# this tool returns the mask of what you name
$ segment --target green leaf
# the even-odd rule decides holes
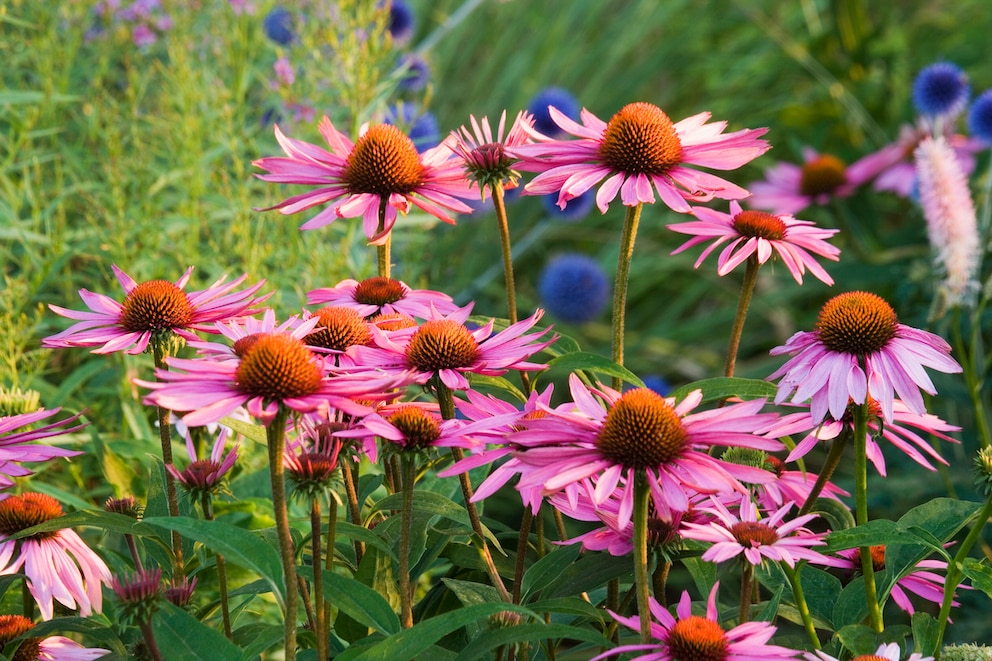
[[[58,617],[51,620],[39,622],[31,629],[32,636],[43,638],[49,635],[64,635],[70,632],[77,632],[83,634],[93,646],[108,649],[117,654],[121,659],[129,658],[124,644],[115,630],[115,626],[103,615],[92,615],[88,617]]]
[[[346,657],[352,661],[398,661],[415,658],[428,649],[445,636],[477,620],[505,611],[511,611],[537,619],[537,615],[528,609],[513,604],[503,603],[494,603],[464,607],[420,622],[408,629],[399,632],[365,650],[356,657]]]
[[[903,625],[888,626],[881,632],[875,632],[871,627],[861,624],[852,624],[841,628],[835,635],[840,642],[855,656],[864,655],[873,655],[880,645],[894,642],[899,643],[900,647],[904,647],[904,639],[910,632],[910,627]]]
[[[220,420],[220,423],[238,433],[253,441],[263,444],[267,443],[267,433],[265,427],[229,417],[225,417]]]
[[[577,544],[557,547],[536,562],[525,572],[521,582],[521,593],[525,602],[534,593],[543,589],[565,572],[566,568],[578,558],[581,551],[581,545]]]
[[[504,377],[473,374],[468,374],[468,380],[474,389],[487,388],[510,394],[520,402],[527,402],[527,396],[515,385],[508,379]]]
[[[345,521],[338,521],[336,524],[336,535],[345,537],[362,542],[368,546],[374,546],[394,560],[398,560],[390,545],[379,536],[365,527],[356,525]]]
[[[151,620],[157,643],[170,661],[242,661],[242,650],[229,641],[222,633],[205,625],[184,610],[165,601]]]
[[[983,561],[979,561],[973,558],[967,558],[963,561],[961,569],[964,575],[970,579],[973,587],[984,592],[992,599],[992,568]]]
[[[284,605],[283,596],[285,592],[281,562],[278,552],[271,546],[251,532],[219,521],[198,520],[185,517],[153,517],[143,521],[148,525],[177,531],[183,536],[202,543],[208,548],[223,555],[228,563],[232,563],[255,572],[268,581],[272,587],[280,606]]]
[[[493,629],[484,632],[473,640],[459,654],[459,661],[472,661],[486,657],[487,652],[503,646],[526,641],[537,641],[549,639],[582,641],[600,647],[609,647],[613,644],[599,632],[562,624],[528,623],[513,626]]]
[[[559,333],[556,341],[544,350],[548,354],[557,357],[569,354],[582,352],[579,344],[573,337]]]
[[[759,379],[750,379],[734,377],[717,377],[698,381],[681,386],[671,391],[668,396],[680,401],[693,391],[697,389],[702,390],[704,402],[726,399],[733,397],[738,397],[745,400],[763,398],[774,399],[778,388],[770,382]]]
[[[107,512],[89,511],[80,511],[71,513],[23,530],[11,536],[14,540],[42,532],[47,532],[82,526],[96,527],[108,531],[138,536],[145,536],[156,535],[155,531],[145,524],[125,515]]]
[[[541,600],[530,603],[528,607],[537,612],[545,612],[576,616],[588,619],[601,624],[604,620],[604,611],[597,608],[587,601],[578,597],[564,597],[552,599]]]
[[[607,554],[590,553],[582,556],[575,562],[568,566],[560,576],[542,591],[542,597],[549,598],[573,596],[580,593],[590,591],[604,585],[611,579],[632,575],[633,569],[631,561],[628,556],[614,556]]]
[[[932,616],[926,613],[921,612],[917,612],[912,615],[912,630],[914,645],[914,652],[921,654],[926,657],[930,657],[934,655],[936,651],[939,628],[937,620]]]
[[[388,602],[372,588],[352,578],[332,573],[323,573],[325,597],[329,602],[361,624],[386,634],[393,634],[400,630],[399,619]]]
[[[413,511],[442,517],[463,525],[471,531],[471,522],[464,507],[443,496],[429,491],[417,490],[414,495],[413,504]],[[373,511],[382,511],[399,510],[402,506],[403,493],[396,493],[377,501]],[[483,532],[488,540],[500,548],[498,541],[491,531],[483,526]]]
[[[754,619],[758,621],[771,622],[774,620],[777,614],[779,604],[785,589],[785,584],[780,584],[778,588],[772,596],[772,597],[765,605],[759,614]]]
[[[829,552],[866,546],[897,544],[904,542],[906,533],[893,521],[882,519],[876,519],[850,529],[831,532],[826,539],[827,545],[818,550],[822,552]]]
[[[586,371],[618,378],[639,387],[644,387],[643,381],[636,375],[626,368],[598,354],[578,351],[558,356],[549,361],[548,367],[565,370],[569,372],[580,371]]]
[[[442,578],[442,582],[455,594],[464,607],[479,604],[500,602],[501,598],[499,592],[493,586],[470,581],[466,581],[452,578]]]

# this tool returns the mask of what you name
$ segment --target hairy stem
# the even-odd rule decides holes
[[[866,454],[868,407],[866,403],[854,406],[855,475],[856,523],[862,525],[868,522],[867,485],[867,458]],[[871,627],[878,632],[883,631],[884,627],[882,615],[878,601],[873,562],[869,546],[862,546],[860,550],[862,570],[865,584],[866,600],[869,610],[869,619]]]
[[[157,418],[163,462],[165,466],[173,466],[173,460],[170,419],[170,411],[158,405],[157,410]],[[184,567],[182,539],[178,531],[172,530],[171,535],[171,541],[173,560],[173,577],[178,578],[184,577]],[[169,515],[174,518],[179,516],[178,494],[175,479],[169,470],[165,470],[165,483]],[[165,361],[166,356],[161,348],[157,343],[153,343],[153,356],[156,369],[167,370],[168,366]]]
[[[831,447],[827,457],[818,477],[808,496],[796,516],[801,516],[810,512],[814,506],[820,493],[832,476],[841,459],[849,437],[849,433],[843,432],[832,441]]]
[[[787,577],[792,588],[794,597],[808,638],[814,649],[820,649],[821,647],[819,639],[816,633],[809,607],[804,595],[802,586],[798,575],[802,565],[800,565],[800,569],[794,569],[783,561],[779,563]]]
[[[635,475],[633,513],[634,535],[634,557],[637,604],[640,623],[640,642],[645,645],[651,642],[650,586],[648,567],[648,513],[650,493],[646,475],[643,469],[638,469]]]
[[[215,558],[218,576],[221,609],[223,626],[225,635],[228,639],[233,640],[229,603],[229,599],[225,559],[222,554],[216,553]],[[206,520],[210,521],[214,520],[214,515],[212,507],[212,497],[208,491],[202,494],[201,505]]]
[[[313,591],[315,634],[317,641],[317,661],[327,661],[329,653],[328,646],[329,637],[327,632],[324,628],[325,616],[325,607],[323,591],[322,558],[322,541],[321,537],[322,521],[322,515],[319,497],[315,496],[311,498],[310,522],[311,526],[311,548],[313,579]]]
[[[758,272],[760,265],[756,255],[752,255],[747,261],[746,269],[740,293],[737,311],[734,319],[728,346],[725,368],[725,376],[731,378],[734,374],[738,350],[745,322],[753,293],[756,285]]]
[[[294,544],[290,531],[287,501],[285,491],[285,472],[283,460],[286,424],[288,419],[288,409],[281,405],[278,412],[266,429],[270,478],[272,493],[274,514],[285,588],[284,617],[284,645],[286,661],[294,661],[296,656],[296,639],[298,592],[297,588]]]
[[[631,261],[641,212],[643,204],[639,203],[635,206],[627,208],[622,232],[618,258],[614,291],[612,317],[612,361],[622,366],[624,362],[624,333],[626,302]],[[612,383],[613,388],[619,390],[622,380],[618,377],[614,377]]]
[[[401,605],[401,627],[406,628],[413,627],[412,602],[412,590],[409,569],[409,556],[411,540],[411,531],[413,511],[413,499],[417,468],[415,457],[405,452],[401,458],[402,486],[402,500],[399,560],[399,586]]]

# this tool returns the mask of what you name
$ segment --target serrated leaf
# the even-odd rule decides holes
[[[231,642],[220,632],[205,625],[184,610],[165,601],[152,619],[152,624],[156,640],[160,648],[166,651],[169,661],[241,661],[243,651]]]
[[[332,573],[323,573],[323,582],[326,600],[358,622],[372,629],[387,634],[392,634],[400,631],[400,623],[398,617],[384,597],[371,588],[355,579]]]
[[[209,549],[224,556],[226,561],[258,573],[263,578],[269,582],[277,599],[282,607],[285,591],[281,562],[278,552],[254,533],[219,521],[198,520],[185,517],[154,517],[144,520],[145,524],[170,530],[176,530],[184,537],[203,543]]]
[[[717,377],[698,381],[681,386],[671,391],[668,396],[680,401],[693,391],[697,389],[702,390],[703,402],[721,400],[736,397],[746,400],[764,398],[773,400],[777,392],[777,386],[765,380],[733,377]]]
[[[570,353],[555,357],[548,363],[548,367],[572,372],[583,371],[619,378],[638,387],[644,387],[643,381],[636,375],[628,369],[599,354],[579,351]]]

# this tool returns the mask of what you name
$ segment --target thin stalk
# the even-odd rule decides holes
[[[982,399],[982,391],[984,383],[983,374],[985,370],[982,364],[982,336],[979,323],[984,307],[982,300],[973,314],[976,320],[972,325],[970,344],[964,343],[960,326],[960,307],[955,308],[951,328],[956,351],[961,358],[960,362],[969,395],[975,415],[975,424],[977,431],[977,437],[982,448],[988,447],[992,442],[992,434],[987,418],[987,412]]]
[[[140,628],[146,650],[153,661],[164,661],[161,652],[157,645],[153,629],[150,621],[145,621],[140,624]]]
[[[640,638],[641,644],[649,644],[651,640],[650,587],[648,567],[648,514],[650,493],[644,469],[638,469],[635,475],[633,512],[634,538],[634,557],[637,604],[640,623]]]
[[[391,233],[380,245],[376,246],[377,258],[377,269],[379,277],[389,278],[391,270]],[[385,225],[385,216],[387,205],[387,198],[384,197],[380,199],[378,227],[377,233],[381,233],[384,229]]]
[[[534,516],[529,505],[525,505],[518,538],[513,587],[512,599],[512,603],[519,604],[521,599],[522,581],[526,563],[526,554],[529,544],[529,537],[531,526]]]
[[[316,631],[316,617],[306,580],[302,575],[298,574],[296,579],[298,590],[302,600],[306,617],[306,627],[312,631]]]
[[[819,495],[832,476],[841,459],[849,437],[847,433],[842,432],[838,437],[834,439],[827,457],[819,475],[806,500],[798,512],[797,516],[802,516],[810,512],[815,504]]]
[[[753,293],[756,285],[758,272],[760,264],[756,255],[752,255],[748,260],[739,298],[738,306],[731,332],[727,353],[725,368],[725,376],[731,378],[734,374],[737,356],[744,325]]]
[[[217,553],[215,559],[218,575],[221,609],[223,626],[225,635],[228,639],[233,640],[229,603],[229,599],[225,560],[223,554]],[[214,515],[212,507],[212,499],[209,492],[204,492],[201,498],[201,505],[204,515],[204,519],[210,521],[214,520]]]
[[[508,313],[508,318],[511,324],[515,324],[518,320],[515,290],[515,283],[510,236],[505,206],[504,188],[501,182],[496,182],[490,188],[492,198],[500,236]],[[530,382],[528,374],[524,371],[519,371],[520,376],[525,392],[530,392]]]
[[[665,593],[668,578],[672,563],[666,560],[660,560],[655,570],[652,574],[652,583],[653,595],[656,601],[664,607],[667,607],[667,600]]]
[[[326,556],[324,569],[325,573],[329,574],[333,572],[334,564],[338,500],[338,495],[331,490],[328,500],[328,528],[326,542]],[[331,627],[331,609],[324,605],[323,630],[328,638]]]
[[[342,470],[350,521],[355,525],[362,525],[362,521],[360,507],[358,500],[357,485],[357,477],[352,470],[350,458],[346,457],[340,462]],[[365,547],[361,541],[355,540],[354,545],[356,556],[356,566],[360,563],[364,554]]]
[[[125,534],[124,538],[136,570],[141,571],[143,567],[133,535]]]
[[[867,459],[866,454],[868,407],[865,403],[854,407],[855,474],[856,524],[862,525],[868,522],[867,489]],[[869,611],[869,619],[871,627],[878,632],[883,631],[884,627],[881,610],[878,602],[873,563],[869,546],[861,546],[860,552],[863,576],[865,584],[866,600]]]
[[[609,611],[620,614],[620,583],[619,578],[614,578],[609,581],[607,585],[606,608]],[[612,640],[615,644],[619,644],[619,632],[614,619],[607,628],[604,634]]]
[[[163,462],[165,466],[173,465],[170,419],[170,410],[158,405],[157,410],[157,417]],[[184,576],[184,567],[182,539],[179,533],[173,529],[171,533],[171,542],[173,558],[173,577],[180,578]],[[165,470],[165,480],[168,510],[170,517],[179,517],[179,510],[177,489],[175,479],[169,470]],[[165,354],[158,343],[152,343],[154,362],[156,369],[167,370],[168,366],[165,361]]]
[[[298,593],[296,586],[295,551],[290,529],[285,488],[285,472],[283,460],[285,441],[285,430],[288,417],[288,409],[280,404],[278,412],[266,429],[270,478],[276,530],[277,534],[285,588],[284,615],[284,645],[286,661],[294,661],[296,657],[296,640]]]
[[[979,540],[981,532],[992,515],[992,495],[990,495],[967,536],[960,546],[952,561],[948,566],[944,587],[944,592],[938,619],[938,630],[936,640],[935,655],[939,660],[944,633],[949,620],[949,616],[955,592],[961,579],[963,563],[973,545]]]
[[[311,500],[310,522],[311,526],[311,549],[313,576],[313,591],[315,634],[317,641],[317,661],[327,661],[329,653],[328,646],[329,639],[328,632],[324,628],[325,616],[325,607],[323,591],[322,556],[322,541],[321,537],[322,523],[322,515],[319,497],[313,496]]]
[[[815,630],[808,604],[804,596],[802,585],[798,576],[799,570],[793,569],[784,561],[779,563],[787,577],[792,588],[794,597],[807,635],[814,649],[821,649],[820,642]]]
[[[626,213],[620,243],[614,289],[612,320],[612,361],[623,366],[624,358],[624,333],[626,302],[628,286],[630,267],[638,225],[643,204],[639,203],[635,206],[626,208]],[[619,390],[623,381],[618,377],[614,377],[612,381],[613,388]]]
[[[741,590],[739,619],[742,624],[748,622],[750,617],[750,609],[752,597],[752,591],[754,579],[754,566],[742,555]]]
[[[399,586],[401,605],[401,627],[406,628],[413,627],[412,602],[412,590],[409,569],[409,555],[411,540],[411,533],[413,510],[413,495],[417,470],[415,457],[405,453],[401,457],[402,487],[402,499],[400,541],[399,556]]]

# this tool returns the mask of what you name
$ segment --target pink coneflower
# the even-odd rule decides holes
[[[284,465],[295,492],[313,498],[325,493],[329,487],[338,465],[339,456],[343,446],[343,440],[333,434],[347,428],[343,423],[324,422],[316,425],[311,419],[301,426],[304,432],[288,441],[284,453]]]
[[[518,184],[519,174],[512,169],[517,160],[507,151],[532,142],[527,129],[533,129],[535,119],[529,113],[522,111],[518,113],[504,140],[504,133],[506,114],[505,109],[501,114],[495,138],[487,117],[483,117],[480,122],[470,115],[472,131],[464,126],[452,133],[451,150],[462,159],[467,176],[479,186],[481,198],[485,199],[487,190],[498,183],[506,189],[514,189]]]
[[[354,346],[349,353],[358,365],[374,366],[391,373],[402,372],[412,374],[413,382],[425,384],[435,378],[449,388],[455,390],[465,390],[470,387],[465,374],[501,376],[511,369],[522,370],[542,370],[546,365],[527,362],[528,358],[544,349],[556,340],[556,335],[545,339],[546,331],[527,333],[541,318],[543,311],[539,309],[530,317],[516,323],[497,333],[493,333],[494,321],[474,330],[469,330],[465,323],[471,312],[472,304],[446,315],[434,311],[429,319],[418,327],[401,329],[387,334],[373,326],[373,347]]]
[[[693,266],[697,268],[713,250],[726,243],[718,259],[718,274],[724,276],[753,255],[762,265],[776,253],[798,283],[802,285],[802,277],[807,269],[825,284],[832,285],[833,280],[815,259],[813,254],[837,262],[840,250],[824,241],[840,230],[819,228],[811,221],[799,220],[788,214],[776,215],[760,211],[744,210],[738,202],[730,201],[730,214],[703,207],[693,207],[692,214],[699,220],[669,225],[670,230],[694,236],[671,253],[673,255],[711,239],[716,239],[705,248]]]
[[[37,533],[18,539],[11,538],[23,530],[62,516],[64,512],[60,504],[47,494],[26,493],[21,495],[9,495],[0,502],[0,575],[11,575],[22,571],[27,577],[29,590],[37,603],[43,619],[50,620],[54,614],[53,599],[71,609],[78,609],[81,617],[102,611],[102,582],[109,585],[111,578],[108,567],[83,541],[74,531],[67,529]]]
[[[777,479],[760,485],[756,496],[759,503],[766,508],[779,507],[788,502],[804,504],[809,497],[816,482],[817,476],[806,471],[793,471],[785,470],[785,462],[774,456],[770,455],[765,458],[765,466],[775,474]],[[840,501],[840,496],[850,496],[848,492],[827,481],[818,496]],[[777,435],[769,433],[770,438]]]
[[[347,278],[331,288],[321,288],[309,291],[307,295],[307,304],[341,306],[353,308],[366,318],[372,318],[377,315],[398,313],[423,319],[430,318],[432,307],[442,314],[448,314],[458,309],[449,295],[440,292],[429,290],[414,290],[401,281],[383,277],[371,277],[360,282]]]
[[[80,414],[36,428],[30,428],[34,423],[57,414],[61,409],[57,408],[52,410],[42,409],[35,411],[0,417],[0,489],[5,489],[15,484],[11,478],[34,474],[19,464],[26,462],[41,462],[57,457],[78,456],[81,452],[53,446],[35,444],[34,441],[75,432],[84,428],[88,423],[73,425],[79,420]]]
[[[958,441],[942,432],[959,431],[959,427],[946,423],[935,415],[914,413],[899,399],[893,400],[893,419],[883,423],[879,404],[869,396],[868,401],[869,412],[866,445],[866,455],[881,475],[886,476],[885,460],[877,439],[881,437],[887,440],[918,464],[932,471],[936,469],[924,455],[946,465],[947,461],[939,454],[929,442],[911,429],[914,428],[947,441],[957,443]],[[854,433],[854,413],[849,408],[838,421],[828,415],[822,422],[816,422],[808,410],[781,416],[766,433],[769,437],[781,437],[800,433],[807,434],[792,450],[785,461],[792,462],[806,455],[819,443],[835,439],[845,431]]]
[[[682,525],[683,537],[713,543],[702,555],[702,560],[719,563],[741,555],[752,565],[760,565],[767,559],[777,562],[784,562],[794,568],[796,561],[805,559],[818,564],[833,564],[832,560],[809,548],[824,545],[824,534],[814,534],[803,526],[818,516],[814,514],[808,514],[783,522],[794,503],[789,502],[774,512],[767,512],[759,520],[757,507],[746,494],[741,496],[737,515],[732,514],[718,499],[712,499],[709,506],[702,506],[703,511],[715,515],[717,519],[705,524],[687,522]]]
[[[139,569],[132,574],[114,575],[111,581],[111,587],[120,602],[126,620],[139,623],[149,622],[163,594],[162,583],[162,569]]]
[[[137,384],[152,390],[145,402],[176,411],[190,411],[182,418],[187,425],[196,426],[218,421],[244,405],[249,413],[267,426],[283,406],[301,413],[317,413],[326,417],[328,410],[334,408],[355,415],[363,415],[369,411],[368,407],[358,404],[353,398],[377,398],[382,391],[390,389],[402,381],[402,375],[369,374],[327,375],[323,358],[315,356],[302,341],[287,333],[272,333],[250,336],[251,342],[237,360],[182,359],[168,358],[169,370],[156,370],[157,382],[134,380]]]
[[[255,175],[264,181],[315,186],[314,190],[291,197],[272,207],[287,215],[330,202],[329,206],[301,226],[304,231],[324,226],[339,218],[363,217],[365,233],[371,244],[378,245],[386,241],[397,218],[397,212],[407,213],[411,204],[445,222],[455,222],[446,212],[468,213],[472,210],[458,198],[470,197],[467,181],[460,162],[454,158],[450,147],[443,143],[420,154],[411,139],[396,127],[388,124],[363,125],[355,143],[334,127],[326,115],[317,127],[332,151],[287,137],[275,126],[275,136],[287,157],[265,157],[252,163],[271,174]]]
[[[214,323],[252,315],[268,296],[256,298],[254,294],[263,286],[264,281],[240,291],[234,291],[248,276],[242,276],[225,285],[223,277],[204,290],[187,293],[183,291],[192,273],[192,266],[174,283],[162,279],[138,283],[113,264],[113,270],[126,295],[122,304],[106,296],[82,289],[78,292],[90,311],[76,311],[49,304],[50,309],[62,316],[80,321],[66,330],[43,340],[43,346],[51,348],[74,347],[97,347],[92,353],[109,353],[123,350],[129,354],[139,354],[146,350],[150,341],[167,341],[176,336],[186,341],[199,339],[193,331],[215,332]]]
[[[110,654],[109,650],[97,648],[86,648],[72,640],[62,636],[43,637],[23,637],[11,659],[15,661],[94,661]],[[35,625],[31,620],[20,615],[0,615],[0,649],[4,648],[11,642],[29,633]]]
[[[186,438],[186,448],[191,461],[190,465],[181,471],[171,464],[164,466],[186,490],[195,501],[200,499],[204,494],[214,494],[221,486],[221,482],[236,463],[239,446],[236,442],[225,456],[226,442],[230,432],[228,428],[222,428],[217,436],[209,458],[205,459],[199,459],[191,436],[187,431]]]
[[[794,214],[810,206],[827,204],[831,199],[847,197],[877,173],[878,165],[877,161],[863,159],[849,166],[832,154],[821,154],[808,147],[803,149],[803,164],[780,163],[765,170],[765,180],[753,183],[749,187],[752,194],[748,202],[751,207],[770,211],[776,214]]]
[[[725,462],[706,454],[713,445],[744,447],[772,451],[782,448],[780,442],[756,437],[751,431],[767,425],[771,414],[759,414],[765,400],[755,400],[697,413],[690,413],[702,400],[702,392],[697,389],[677,404],[643,387],[622,393],[603,386],[591,390],[573,374],[568,378],[575,410],[546,410],[546,415],[519,421],[522,428],[507,437],[517,447],[512,460],[489,476],[475,494],[490,494],[493,486],[507,482],[511,470],[521,474],[517,488],[536,512],[541,496],[564,490],[573,503],[578,489],[591,489],[596,505],[615,495],[620,501],[617,526],[623,528],[631,521],[635,472],[645,471],[656,510],[688,511],[689,492],[712,493],[734,490],[746,492],[740,481],[759,484],[774,478],[770,472]]]
[[[655,202],[654,189],[669,208],[682,213],[690,212],[688,201],[705,202],[715,197],[722,199],[739,199],[749,196],[746,190],[714,175],[685,167],[690,165],[722,170],[735,170],[770,149],[766,141],[757,139],[768,129],[747,129],[723,135],[727,122],[706,123],[711,113],[704,112],[675,123],[659,108],[649,103],[639,102],[626,105],[606,123],[584,108],[581,113],[582,124],[576,123],[553,107],[548,109],[555,124],[580,140],[556,140],[530,130],[537,143],[514,148],[510,154],[522,160],[516,166],[521,170],[541,173],[525,187],[525,193],[542,195],[558,193],[558,206],[564,210],[568,202],[602,182],[596,196],[597,207],[604,213],[618,192],[625,207]]]
[[[910,614],[916,612],[908,592],[937,605],[942,603],[946,578],[932,570],[940,570],[946,572],[947,562],[940,560],[922,560],[903,574],[892,586],[890,593],[892,599],[901,609]],[[853,572],[861,569],[860,549],[855,548],[838,551],[838,566],[848,569]],[[885,570],[886,547],[882,545],[874,545],[869,548],[875,573]],[[954,600],[951,605],[959,607],[960,603]],[[971,587],[961,585],[964,590]]]
[[[766,622],[748,622],[726,631],[719,623],[716,599],[719,581],[713,586],[708,599],[705,617],[693,615],[691,599],[687,591],[683,591],[674,617],[652,597],[650,601],[650,611],[654,618],[651,624],[651,635],[655,642],[619,646],[595,657],[590,661],[596,661],[628,652],[645,652],[630,661],[683,661],[687,659],[713,661],[755,661],[794,658],[798,652],[782,647],[767,644],[777,629]],[[640,621],[638,616],[627,618],[611,612],[615,620],[636,631],[640,631]]]
[[[212,359],[229,360],[239,360],[259,337],[269,334],[286,334],[301,340],[307,337],[320,322],[317,318],[302,320],[296,315],[290,317],[281,324],[277,324],[274,310],[268,309],[264,312],[262,319],[247,317],[224,323],[217,323],[214,331],[227,339],[229,343],[198,341],[189,342],[189,346],[196,349],[199,354]]]
[[[830,299],[821,310],[813,331],[796,333],[784,345],[770,350],[772,355],[789,354],[793,356],[768,379],[782,377],[775,402],[780,403],[790,397],[792,402],[801,403],[809,399],[813,420],[817,425],[829,413],[834,420],[842,419],[849,403],[864,404],[869,395],[880,404],[885,421],[893,422],[895,392],[911,412],[921,415],[926,411],[919,389],[935,395],[937,391],[923,368],[927,367],[949,373],[961,372],[961,366],[950,357],[950,346],[938,335],[898,323],[895,311],[885,300],[875,294],[864,292],[849,292]]]
[[[898,643],[884,643],[871,655],[861,655],[855,656],[849,661],[902,661],[901,651]],[[819,650],[811,652],[804,652],[803,655],[807,661],[841,661]],[[919,653],[912,653],[904,661],[934,661],[932,656],[924,656]]]
[[[981,249],[975,210],[968,182],[953,151],[942,135],[935,138],[928,137],[921,141],[915,152],[921,206],[927,221],[928,235],[934,253],[936,270],[944,277],[938,289],[943,306],[955,306],[969,301],[980,287],[977,279]]]

